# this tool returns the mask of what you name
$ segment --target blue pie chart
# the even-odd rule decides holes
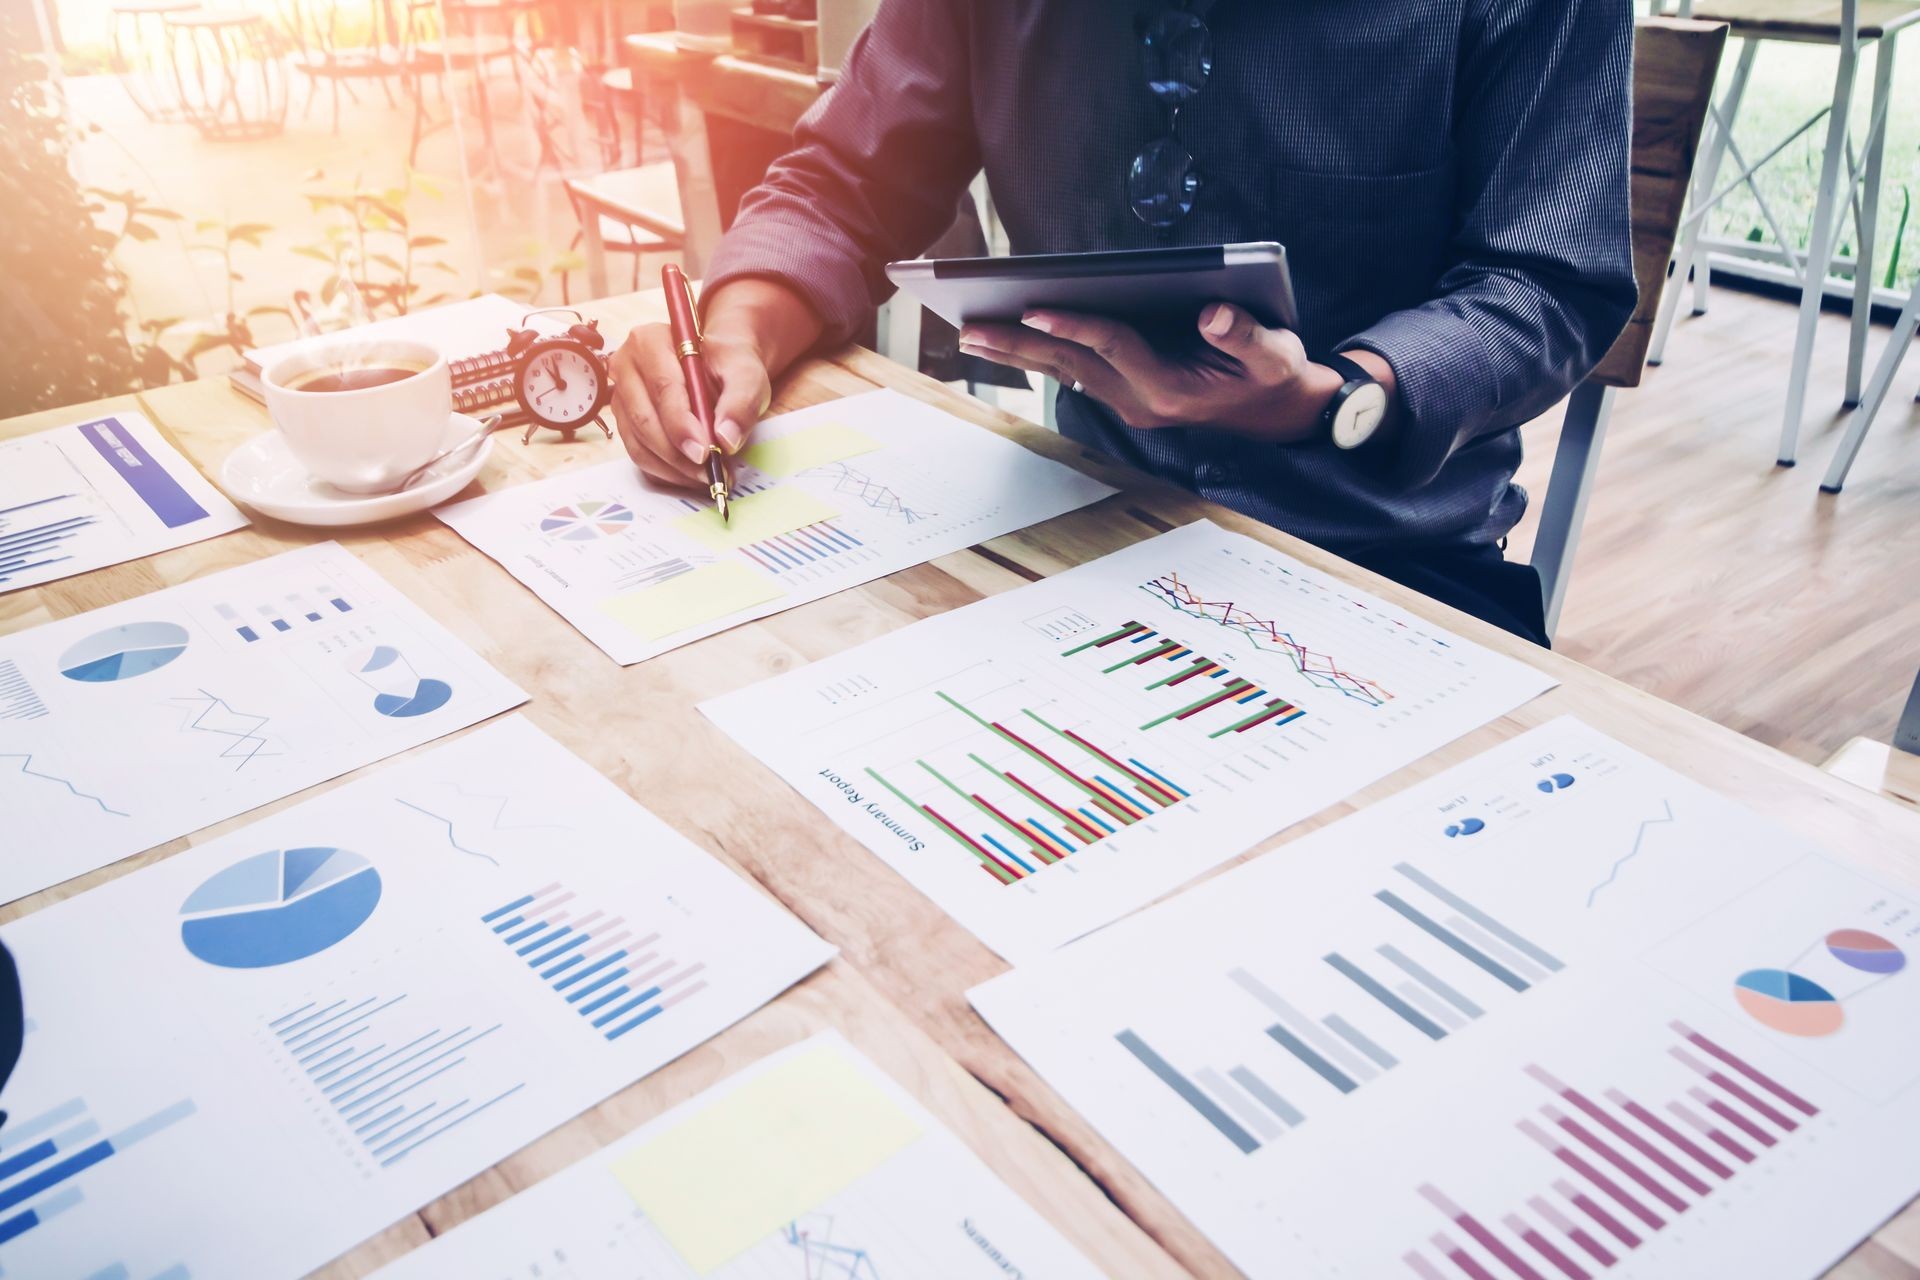
[[[349,937],[369,918],[380,898],[383,887],[378,872],[364,857],[347,850],[322,845],[269,851],[248,857],[211,876],[189,896],[180,909],[182,942],[201,961],[224,968],[250,969],[279,965],[312,956]]]
[[[97,632],[73,644],[62,654],[59,665],[63,675],[78,682],[105,683],[130,679],[168,665],[186,650],[190,636],[185,628],[170,622],[147,621],[120,625]]]

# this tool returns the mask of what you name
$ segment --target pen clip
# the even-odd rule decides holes
[[[679,273],[679,284],[687,303],[687,314],[692,331],[691,339],[696,345],[704,339],[696,301],[690,281],[683,273]]]

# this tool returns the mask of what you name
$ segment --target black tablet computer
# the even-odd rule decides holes
[[[1017,323],[1026,312],[1041,309],[1084,312],[1126,321],[1153,335],[1191,336],[1201,311],[1213,301],[1238,305],[1268,327],[1298,328],[1298,318],[1284,246],[1271,241],[1238,244],[1103,252],[952,259],[926,259],[889,263],[886,273],[893,282],[938,315],[957,326],[971,322]]]

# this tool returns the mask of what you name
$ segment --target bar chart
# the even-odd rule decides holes
[[[1349,1002],[1316,1018],[1279,989],[1290,983],[1257,976],[1251,963],[1226,970],[1223,984],[1244,999],[1220,1008],[1257,1006],[1259,1032],[1278,1057],[1225,1063],[1205,1044],[1183,1045],[1172,1056],[1197,1063],[1188,1074],[1147,1043],[1134,1027],[1117,1032],[1116,1042],[1230,1144],[1247,1155],[1302,1124],[1322,1104],[1357,1091],[1403,1063],[1407,1037],[1416,1045],[1445,1040],[1488,1012],[1487,996],[1466,989],[1477,976],[1481,988],[1517,995],[1566,967],[1555,955],[1415,866],[1403,863],[1392,868],[1404,883],[1375,891],[1372,901],[1389,912],[1388,923],[1429,941],[1427,959],[1415,958],[1413,940],[1399,937],[1373,945],[1370,952],[1332,950],[1320,962],[1340,978]],[[1210,1044],[1224,1044],[1230,1038],[1222,1031],[1209,1037]],[[1291,981],[1309,986],[1301,974]]]
[[[1478,1216],[1431,1182],[1419,1185],[1415,1194],[1446,1223],[1402,1259],[1419,1280],[1462,1274],[1489,1280],[1543,1280],[1550,1274],[1578,1280],[1621,1263],[1803,1129],[1822,1110],[1758,1065],[1682,1021],[1668,1023],[1665,1054],[1675,1068],[1665,1095],[1644,1101],[1615,1086],[1585,1091],[1534,1063],[1523,1066],[1524,1086],[1547,1096],[1513,1126],[1536,1155],[1538,1189],[1490,1217]]]
[[[1140,689],[1147,693],[1165,689],[1175,705],[1137,727],[1144,733],[1170,723],[1192,722],[1212,739],[1246,732],[1265,724],[1283,726],[1304,717],[1306,713],[1285,699],[1273,695],[1253,681],[1237,676],[1220,662],[1195,652],[1193,648],[1138,621],[1129,621],[1117,629],[1066,650],[1061,656],[1068,659],[1089,652],[1100,664],[1101,675],[1145,680]]]
[[[330,584],[318,584],[306,590],[286,593],[282,597],[241,603],[225,600],[213,602],[214,613],[243,641],[252,644],[355,612],[352,603]]]
[[[402,993],[308,1001],[269,1020],[265,1026],[282,1054],[319,1094],[339,1125],[377,1169],[388,1169],[525,1088],[523,1080],[504,1083],[488,1056],[505,1024],[440,1017]]]
[[[1183,801],[1191,794],[1163,773],[1119,747],[1105,747],[1078,730],[1061,727],[1031,708],[1019,707],[1017,717],[991,718],[943,690],[933,691],[945,719],[958,718],[966,772],[947,773],[922,756],[913,760],[921,776],[897,781],[869,765],[866,774],[977,860],[980,867],[1001,884],[1012,884]],[[953,731],[929,726],[928,742],[946,740],[949,753],[955,752]]]
[[[67,493],[0,508],[0,587],[31,573],[71,559],[74,542],[100,522],[83,495]]]
[[[555,881],[482,914],[480,920],[540,981],[607,1040],[614,1041],[706,988],[703,961],[684,965],[665,955],[659,932],[645,932],[619,915],[599,910],[578,910],[574,892]]]
[[[0,1246],[47,1225],[81,1204],[85,1196],[85,1174],[91,1169],[193,1116],[197,1110],[192,1099],[182,1099],[107,1134],[84,1099],[76,1097],[38,1114],[9,1120],[0,1149]]]

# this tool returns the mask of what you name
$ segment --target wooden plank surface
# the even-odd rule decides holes
[[[1269,850],[1523,730],[1569,712],[1837,852],[1885,873],[1913,881],[1920,817],[1750,740],[1426,599],[1266,527],[1093,456],[1069,442],[858,349],[803,365],[782,382],[776,411],[888,385],[1124,488],[1095,506],[623,669],[616,666],[497,566],[426,514],[338,538],[533,696],[523,713],[717,858],[747,874],[843,951],[836,965],[733,1031],[626,1091],[358,1249],[329,1273],[352,1276],[558,1167],[749,1060],[818,1026],[837,1026],[960,1131],[1007,1180],[1114,1275],[1233,1274],[1222,1255],[971,1013],[964,991],[1006,965],[705,720],[697,702],[1204,516],[1257,538],[1497,650],[1545,668],[1563,683],[1553,692],[1260,846]],[[82,611],[323,538],[325,534],[263,520],[255,529],[0,599],[0,633]],[[210,476],[233,447],[264,426],[264,412],[216,380],[145,393],[137,403]],[[619,446],[593,435],[571,444],[504,439],[470,494],[621,456]],[[4,921],[241,825],[297,796],[0,909]],[[1914,1224],[1895,1221],[1841,1274],[1917,1276]],[[590,304],[611,339],[660,312],[657,293]],[[38,426],[85,417],[85,408],[36,419]],[[36,424],[0,422],[0,439]],[[948,1059],[987,1089],[967,1084]]]
[[[1771,38],[1833,41],[1839,32],[1842,15],[1841,0],[1704,0],[1694,6],[1693,18],[1731,24],[1735,38]],[[1871,40],[1891,31],[1898,31],[1920,19],[1920,0],[1858,0],[1858,35]]]

